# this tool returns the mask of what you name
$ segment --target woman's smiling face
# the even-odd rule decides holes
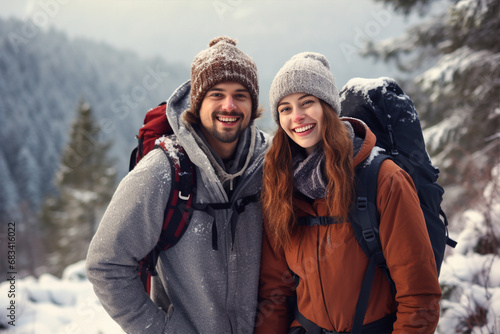
[[[308,154],[312,153],[318,144],[322,139],[321,131],[323,116],[323,109],[319,99],[312,95],[304,93],[294,93],[284,97],[278,104],[278,110],[280,125],[291,139],[297,144],[305,149]]]

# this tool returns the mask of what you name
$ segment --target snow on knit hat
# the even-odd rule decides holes
[[[215,85],[220,83],[229,81],[238,82],[248,89],[252,102],[252,116],[256,113],[258,105],[258,98],[259,90],[256,64],[249,56],[236,47],[237,41],[229,37],[221,36],[211,40],[207,49],[203,50],[196,55],[191,66],[191,111],[198,115],[201,104],[208,90]]]
[[[270,106],[273,117],[279,126],[278,103],[287,95],[300,92],[313,95],[329,104],[335,111],[338,115],[340,112],[340,99],[334,76],[330,70],[329,62],[324,55],[312,52],[303,52],[293,56],[291,59],[286,62],[276,75],[271,85],[269,96],[270,96]]]

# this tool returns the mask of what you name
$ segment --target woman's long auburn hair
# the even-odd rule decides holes
[[[264,219],[266,223],[266,231],[275,248],[281,248],[285,249],[289,246],[293,230],[295,226],[295,217],[292,200],[294,191],[292,163],[293,157],[301,147],[291,140],[283,129],[279,126],[265,160],[264,169],[262,195],[262,200]],[[353,144],[348,132],[333,109],[325,101],[319,100],[323,110],[322,143],[325,155],[325,173],[328,180],[326,191],[326,202],[330,216],[339,216],[346,220],[354,195]]]

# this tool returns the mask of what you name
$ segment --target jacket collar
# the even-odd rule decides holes
[[[354,166],[357,166],[363,161],[370,156],[371,152],[374,147],[376,143],[376,136],[368,127],[364,122],[358,119],[347,117],[341,117],[340,119],[343,121],[349,122],[354,129],[355,137],[361,138],[363,141],[362,145],[359,151],[354,158]]]

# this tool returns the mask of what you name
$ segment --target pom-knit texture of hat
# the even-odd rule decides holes
[[[321,54],[312,52],[303,52],[295,55],[283,65],[276,75],[271,85],[269,96],[270,98],[270,106],[273,117],[279,126],[278,104],[285,96],[295,93],[305,93],[313,95],[329,104],[339,115],[340,111],[340,100],[338,91],[333,74],[330,69],[329,63],[325,56]]]
[[[191,66],[191,111],[198,115],[201,104],[208,90],[215,85],[220,83],[229,81],[238,82],[248,89],[252,102],[252,114],[256,113],[258,105],[258,96],[259,92],[257,70],[256,64],[254,63],[253,59],[236,47],[237,41],[231,38],[222,36],[211,40],[207,49],[203,50],[196,55]]]

